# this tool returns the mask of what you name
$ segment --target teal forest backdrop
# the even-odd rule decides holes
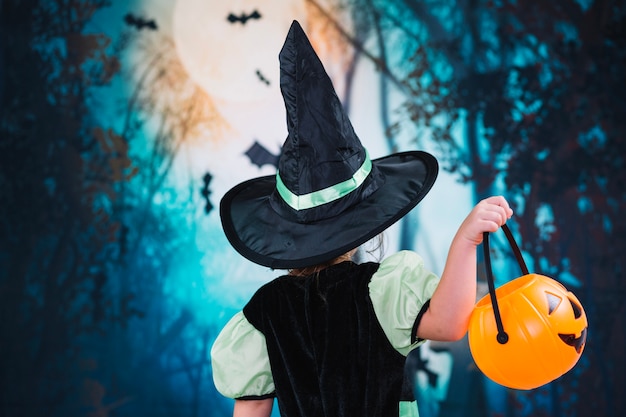
[[[1,0],[0,13],[0,416],[229,416],[233,402],[221,397],[213,387],[209,350],[219,329],[274,272],[251,264],[233,252],[222,233],[216,208],[225,190],[248,177],[272,174],[286,131],[284,110],[278,87],[278,54],[291,20],[300,20],[322,59],[363,143],[375,158],[397,150],[424,149],[436,155],[443,169],[433,190],[418,208],[385,234],[386,252],[408,247],[421,253],[432,270],[440,274],[453,233],[471,206],[487,194],[505,194],[516,212],[510,224],[531,271],[558,279],[581,299],[589,320],[588,344],[577,366],[558,380],[531,391],[510,390],[487,380],[474,365],[466,342],[426,344],[408,358],[422,417],[625,416],[626,252],[626,3],[615,0],[516,1],[512,0],[150,0]],[[503,238],[494,233],[493,258],[498,286],[518,276],[520,271]],[[477,265],[482,289],[484,266]]]

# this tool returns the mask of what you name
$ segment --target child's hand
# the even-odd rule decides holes
[[[484,232],[495,232],[512,216],[513,212],[505,198],[501,196],[492,196],[481,201],[473,208],[460,227],[458,232],[460,236],[475,245],[479,245],[482,241]]]

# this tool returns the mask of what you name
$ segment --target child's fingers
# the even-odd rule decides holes
[[[500,225],[504,224],[508,218],[512,216],[513,212],[505,198],[501,196],[494,196],[483,200],[484,205],[486,210],[491,210],[495,211],[499,213],[503,216],[503,221]]]

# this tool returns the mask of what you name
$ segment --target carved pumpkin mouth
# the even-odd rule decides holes
[[[575,348],[577,353],[580,353],[585,343],[586,339],[587,332],[587,328],[582,330],[581,334],[578,338],[573,334],[563,334],[559,333],[558,335],[564,343]]]

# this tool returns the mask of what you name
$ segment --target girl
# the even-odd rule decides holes
[[[275,397],[282,417],[309,416],[358,417],[418,416],[411,385],[404,377],[405,356],[425,339],[444,341],[458,340],[465,334],[476,297],[476,248],[485,232],[495,232],[513,214],[505,198],[497,196],[483,200],[472,209],[454,237],[441,278],[426,269],[418,254],[404,250],[379,262],[354,263],[351,258],[359,246],[385,230],[415,207],[433,186],[439,168],[433,155],[419,151],[401,152],[371,161],[343,110],[329,78],[298,22],[293,22],[280,54],[281,88],[287,112],[288,136],[283,146],[276,175],[252,179],[238,185],[225,194],[219,208],[225,234],[235,249],[247,259],[270,268],[291,270],[260,288],[243,309],[228,322],[212,348],[213,377],[218,391],[235,400],[234,417],[270,416]]]

